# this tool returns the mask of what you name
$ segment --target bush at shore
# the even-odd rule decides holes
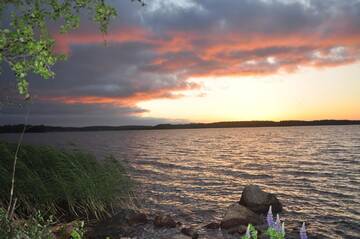
[[[124,166],[118,161],[111,157],[100,161],[93,156],[79,151],[64,151],[46,146],[35,146],[23,145],[19,153],[15,179],[15,188],[14,195],[17,199],[17,205],[15,213],[22,218],[32,214],[38,210],[61,217],[61,216],[72,217],[96,217],[98,218],[110,213],[112,209],[118,203],[126,201],[133,185],[125,170]],[[5,208],[8,204],[11,181],[12,168],[16,146],[15,144],[0,142],[0,207]]]

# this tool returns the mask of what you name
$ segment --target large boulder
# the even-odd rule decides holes
[[[253,212],[247,208],[237,203],[235,203],[230,206],[221,222],[221,228],[224,229],[228,229],[239,226],[240,225],[247,225],[250,223],[256,225],[261,224],[263,221],[262,217],[261,217]]]
[[[248,208],[254,212],[260,214],[266,214],[269,209],[269,208],[271,204],[273,213],[277,213],[282,211],[282,205],[281,203],[274,194],[265,192],[258,186],[256,185],[249,185],[244,188],[239,204],[244,206]]]

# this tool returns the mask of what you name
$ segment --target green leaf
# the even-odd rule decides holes
[[[82,239],[81,235],[75,230],[74,229],[71,233],[71,238],[74,239]]]

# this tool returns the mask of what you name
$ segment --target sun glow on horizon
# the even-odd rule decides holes
[[[275,75],[254,77],[219,77],[208,79],[212,77],[194,78],[188,80],[202,85],[202,89],[189,92],[184,92],[185,96],[178,99],[160,99],[141,102],[137,106],[149,110],[141,115],[145,117],[160,117],[175,120],[182,120],[196,122],[230,121],[245,120],[296,120],[339,119],[360,119],[360,67],[360,63],[340,67],[316,69],[312,68],[302,68],[294,73],[280,73]]]

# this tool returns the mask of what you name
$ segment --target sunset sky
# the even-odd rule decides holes
[[[56,42],[56,51],[68,54],[70,59],[55,66],[56,78],[46,81],[35,76],[29,81],[33,98],[30,113],[29,123],[67,126],[149,124],[184,122],[203,122],[249,120],[271,120],[360,119],[360,0],[198,0],[148,0],[145,7],[127,0],[108,1],[117,7],[119,15],[111,24],[108,35],[104,36],[99,33],[98,28],[84,17],[80,29],[64,35],[53,32]],[[0,109],[0,124],[23,123],[25,110],[14,104],[3,104]],[[2,98],[16,95],[14,76],[5,70],[0,82]],[[107,43],[104,47],[104,38]]]

